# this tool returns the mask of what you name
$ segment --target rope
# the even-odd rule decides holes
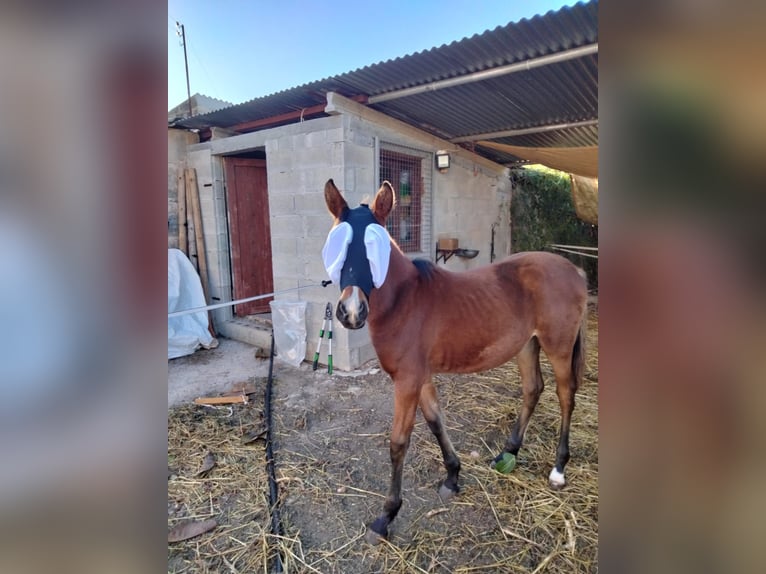
[[[285,293],[312,287],[316,287],[320,286],[325,287],[333,282],[331,281],[323,281],[319,284],[312,284],[273,292],[266,294],[215,304],[172,312],[168,313],[168,318],[190,314],[239,304],[262,299]]]

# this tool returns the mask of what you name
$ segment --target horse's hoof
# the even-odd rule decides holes
[[[378,545],[382,540],[386,540],[388,537],[388,528],[384,518],[379,518],[369,525],[365,537],[366,541],[372,545]]]
[[[444,484],[442,484],[439,489],[439,496],[443,502],[447,502],[459,493],[459,488],[458,490],[454,490],[448,487]]]
[[[554,466],[549,476],[549,484],[552,489],[557,491],[561,490],[565,487],[566,483],[565,477],[563,473],[559,473]]]
[[[376,545],[387,538],[376,532],[370,528],[368,528],[365,535],[365,539],[367,543],[373,546]]]

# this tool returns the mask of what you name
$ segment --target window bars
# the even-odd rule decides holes
[[[380,185],[385,179],[391,183],[396,193],[397,205],[388,220],[386,227],[403,252],[423,255],[431,253],[432,185],[432,154],[412,148],[381,142],[379,160]]]

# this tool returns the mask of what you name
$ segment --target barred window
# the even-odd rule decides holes
[[[396,193],[397,205],[388,220],[386,227],[404,253],[422,253],[427,254],[431,252],[431,154],[413,149],[381,143],[379,165],[380,183],[387,179],[392,185]]]

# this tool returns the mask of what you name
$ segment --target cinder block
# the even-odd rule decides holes
[[[334,142],[341,142],[345,139],[343,127],[340,127],[326,130],[326,141],[331,143]]]
[[[296,258],[298,254],[297,251],[297,240],[293,237],[274,237],[271,241],[273,257],[283,257]]]
[[[373,167],[374,161],[374,148],[361,146],[347,143],[344,148],[345,156],[345,167]]]
[[[374,147],[374,136],[368,134],[363,131],[353,129],[347,132],[346,141],[351,142],[357,145],[364,147]]]
[[[295,210],[300,213],[315,214],[325,214],[329,221],[329,214],[327,210],[325,199],[322,190],[318,189],[316,190],[305,193],[296,194],[294,197]]]
[[[304,271],[303,264],[294,256],[289,256],[273,253],[272,256],[272,268],[274,277],[287,278],[291,277],[298,278],[304,276]]]
[[[333,165],[332,148],[330,145],[322,145],[324,146],[306,147],[300,150],[296,148],[295,152],[292,156],[291,168],[294,167],[301,169],[321,168]],[[334,145],[343,145],[341,144],[331,144]]]
[[[293,153],[290,151],[284,151],[275,149],[275,150],[269,153],[267,150],[267,173],[270,171],[289,171],[294,165]]]
[[[347,192],[355,192],[357,188],[356,183],[356,170],[352,167],[346,167],[345,172],[345,186]]]
[[[337,142],[333,143],[329,143],[330,148],[331,152],[331,165],[335,167],[343,167],[345,162],[345,156],[344,158],[345,150],[344,151],[345,144],[342,142]]]
[[[304,237],[309,238],[316,238],[322,242],[323,242],[332,225],[332,220],[329,214],[315,215],[304,215],[304,225],[305,233]]]
[[[306,147],[305,142],[305,133],[297,133],[289,136],[291,140],[292,150],[297,151],[305,147]]]
[[[305,146],[310,148],[315,147],[325,146],[327,142],[327,130],[321,130],[320,131],[316,131],[305,134]]]
[[[313,280],[318,283],[328,279],[327,273],[321,258],[321,245],[317,245],[316,253],[306,253],[307,259],[304,265],[304,272],[306,277]]]
[[[290,215],[296,213],[294,195],[290,194],[278,194],[280,195],[269,193],[269,210],[271,215]]]
[[[318,193],[323,196],[324,186],[329,179],[333,179],[336,185],[341,191],[345,190],[345,183],[344,170],[336,167],[333,167],[328,164],[317,166],[310,169],[306,169],[301,171],[303,187],[302,193]]]
[[[279,151],[294,151],[293,140],[293,136],[286,135],[281,137],[276,140],[276,146]]]
[[[278,170],[267,168],[267,178],[270,200],[272,196],[275,196],[287,193],[290,194],[294,193],[296,185],[300,180],[300,174],[289,170]]]
[[[272,238],[287,237],[298,237],[303,236],[303,224],[300,215],[272,215],[270,219],[271,232]]]
[[[302,255],[304,262],[307,262],[318,258],[321,262],[321,251],[326,238],[326,235],[319,237],[302,237],[296,239],[297,248],[297,253]],[[330,219],[328,215],[328,232],[330,228]],[[324,280],[327,277],[323,277]]]
[[[357,167],[353,168],[355,175],[355,189],[360,192],[373,194],[377,192],[379,185],[374,179],[374,172],[373,165],[369,167]]]

